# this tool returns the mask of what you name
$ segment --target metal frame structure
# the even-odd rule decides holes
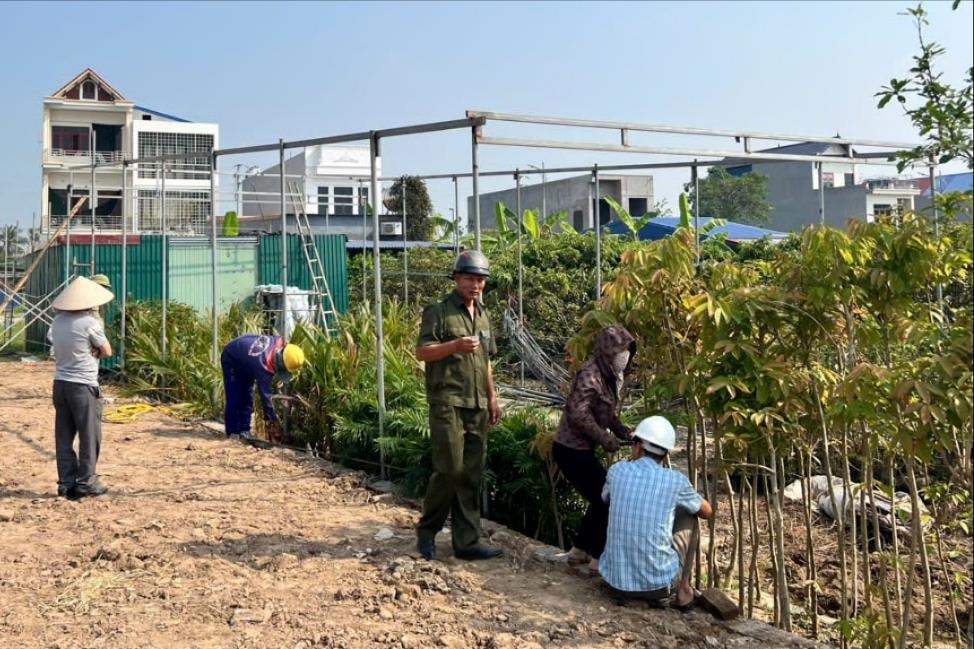
[[[468,218],[474,222],[474,248],[481,249],[480,177],[513,176],[518,190],[518,245],[521,250],[521,224],[520,187],[523,176],[579,172],[591,172],[596,201],[600,198],[599,172],[613,171],[690,168],[693,185],[699,189],[699,167],[748,160],[775,162],[799,161],[817,163],[821,173],[821,163],[828,159],[864,165],[888,165],[896,151],[914,148],[914,143],[864,139],[809,136],[747,131],[735,131],[621,122],[599,121],[467,110],[465,118],[305,139],[211,150],[209,154],[212,325],[212,361],[218,360],[218,241],[216,219],[218,197],[216,185],[220,157],[277,151],[280,165],[280,201],[282,245],[282,282],[286,304],[288,270],[285,154],[287,150],[309,146],[368,141],[370,157],[370,181],[376,340],[377,389],[379,436],[383,433],[385,418],[384,352],[382,324],[382,279],[379,240],[380,181],[400,180],[403,175],[381,178],[376,173],[383,140],[404,136],[465,129],[470,131],[471,163],[470,172],[419,175],[422,180],[449,179],[454,183],[454,220],[459,227],[459,195],[457,179],[470,177],[472,181],[473,209]],[[682,157],[689,160],[634,164],[543,167],[533,170],[481,170],[479,152],[479,146],[542,148]],[[95,173],[97,168],[122,167],[122,297],[119,314],[122,319],[120,349],[124,364],[128,226],[132,201],[127,200],[127,170],[132,165],[155,163],[165,169],[166,163],[202,157],[199,151],[104,162],[92,159],[92,198],[96,190]],[[617,131],[619,144],[486,136],[483,131],[490,122],[500,122]],[[630,142],[632,133],[648,133],[729,139],[742,146],[738,149],[685,148],[635,145]],[[844,147],[846,156],[820,156],[754,151],[753,142],[762,140],[826,143]],[[596,300],[601,294],[601,225],[597,208],[594,217],[597,245]],[[523,316],[523,272],[518,272],[518,315]],[[886,152],[855,152],[852,147],[867,147],[890,150]],[[825,218],[824,192],[820,181],[820,220]],[[699,225],[699,206],[694,207],[695,224]],[[454,249],[459,250],[458,226]],[[387,473],[382,457],[382,475]],[[165,175],[162,171],[163,202]],[[92,206],[92,226],[94,230],[94,210]],[[166,310],[164,292],[163,319]],[[363,218],[363,238],[366,230]],[[164,222],[163,237],[167,234]],[[697,244],[699,260],[699,233]]]

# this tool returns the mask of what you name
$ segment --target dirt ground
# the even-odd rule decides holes
[[[527,648],[532,647],[805,647],[813,644],[752,621],[719,622],[700,610],[686,613],[617,606],[605,598],[595,582],[533,558],[536,545],[526,538],[487,524],[494,542],[506,546],[507,557],[492,562],[466,563],[452,559],[447,534],[441,534],[438,562],[417,560],[412,529],[418,513],[405,504],[363,488],[364,477],[287,450],[262,450],[228,441],[206,429],[153,411],[128,424],[105,424],[99,472],[111,492],[104,497],[73,502],[57,497],[50,393],[53,365],[0,360],[0,643],[2,647],[353,647]]]

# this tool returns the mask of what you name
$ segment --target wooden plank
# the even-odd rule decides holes
[[[737,618],[741,613],[739,607],[721,590],[714,588],[703,590],[698,599],[699,606],[719,619],[727,621]]]

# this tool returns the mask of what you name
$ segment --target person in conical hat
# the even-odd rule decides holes
[[[106,274],[95,274],[88,279],[111,292],[112,288],[110,280]],[[98,319],[103,329],[105,328],[105,322],[100,307],[96,307],[91,310],[92,315],[97,319]],[[52,330],[48,329],[47,336],[47,340],[49,344],[53,344],[51,331]],[[50,353],[51,358],[54,359],[53,345],[52,345]]]
[[[51,304],[58,312],[51,326],[52,349],[56,360],[53,394],[55,409],[55,440],[58,477],[58,494],[74,500],[85,497],[104,495],[108,490],[97,480],[96,467],[100,450],[103,401],[98,379],[98,363],[100,359],[110,357],[113,352],[100,321],[91,312],[115,298],[112,292],[85,277],[77,277]],[[75,453],[73,446],[75,435],[79,440],[79,453]]]

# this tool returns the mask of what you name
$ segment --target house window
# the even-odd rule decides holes
[[[845,186],[855,186],[855,173],[844,173],[844,182]]]
[[[631,197],[628,202],[628,210],[630,215],[636,217],[644,216],[648,210],[648,198],[641,198]]]
[[[332,213],[336,215],[349,215],[354,214],[354,187],[334,187],[334,209]]]
[[[889,204],[874,204],[873,209],[873,215],[876,217],[887,217],[892,215],[892,206]]]
[[[329,214],[329,187],[325,186],[320,186],[317,188],[318,202],[317,200],[318,208],[318,214],[321,215]]]
[[[168,161],[166,179],[209,180],[209,153],[213,147],[215,137],[211,134],[191,133],[176,133],[144,131],[138,134],[138,146],[139,158],[181,153],[198,152],[204,155],[188,159]],[[139,171],[139,178],[158,178],[161,163],[140,164]]]
[[[86,127],[64,126],[52,126],[51,143],[51,149],[66,152],[77,152],[82,151],[87,152],[89,148],[89,129]]]
[[[81,91],[81,99],[92,100],[96,99],[96,85],[91,81],[87,81],[82,84]]]
[[[822,172],[822,182],[824,188],[834,188],[834,172]]]
[[[166,226],[168,232],[197,233],[206,232],[210,213],[210,200],[209,191],[172,191],[166,190]],[[139,230],[143,232],[161,231],[161,207],[160,192],[153,190],[138,190],[138,201]]]
[[[901,214],[912,211],[913,207],[912,202],[909,198],[897,198],[897,210],[899,214]]]

